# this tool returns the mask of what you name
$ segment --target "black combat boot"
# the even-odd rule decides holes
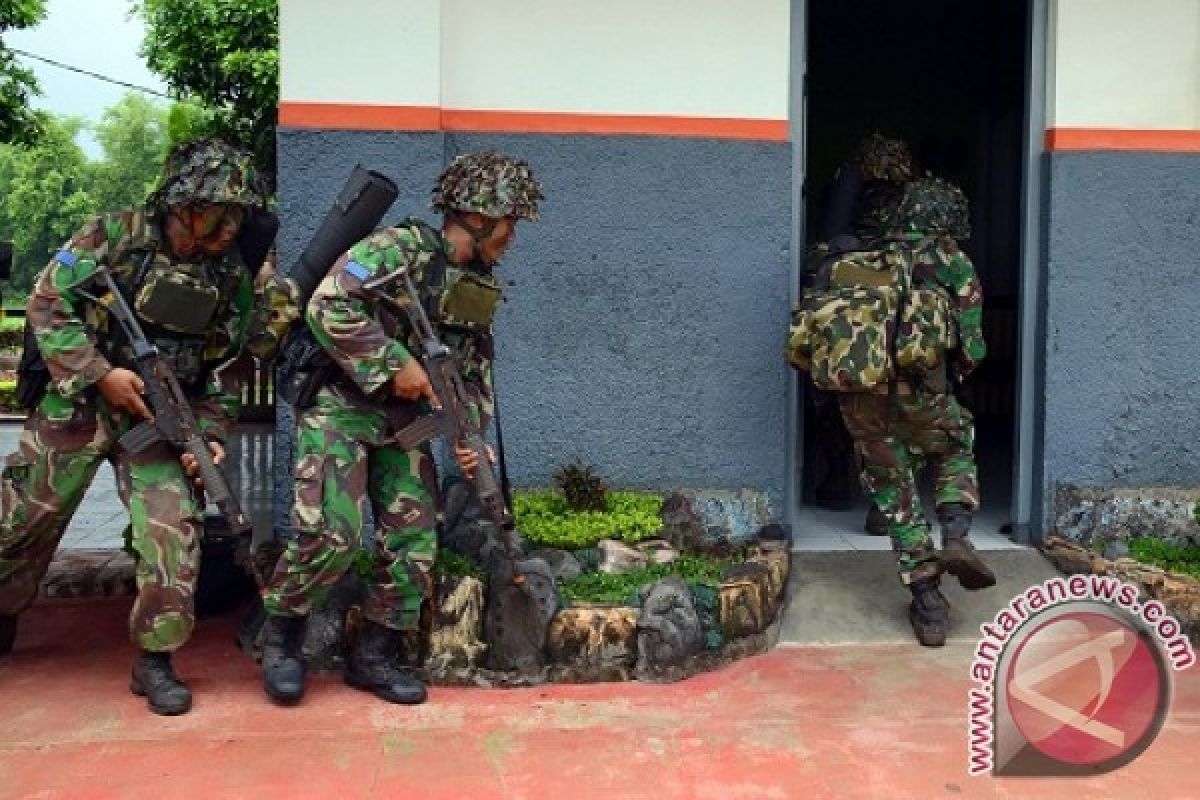
[[[307,617],[291,617],[282,615],[268,614],[264,624],[262,638],[262,663],[264,688],[269,697],[282,704],[294,704],[302,698],[305,692],[306,669],[302,655],[302,648],[306,630]]]
[[[191,709],[192,697],[190,690],[179,678],[173,670],[170,653],[142,651],[133,667],[130,688],[135,695],[146,697],[150,709],[157,714],[168,716],[182,714]]]
[[[945,644],[949,620],[948,603],[940,591],[937,577],[918,579],[909,585],[913,597],[909,610],[909,619],[919,643],[929,647],[939,647]]]
[[[870,507],[864,523],[864,531],[871,535],[880,536],[884,536],[888,535],[888,523],[887,518],[876,504],[872,504]]]
[[[8,654],[12,650],[15,640],[17,629],[18,616],[15,614],[0,614],[0,657]]]
[[[941,560],[945,571],[955,576],[963,588],[969,590],[979,590],[993,586],[997,582],[994,573],[983,562],[967,538],[971,523],[971,512],[961,504],[945,504],[938,507],[937,511],[942,533],[943,543]]]
[[[397,660],[402,633],[365,619],[355,646],[345,665],[344,676],[346,683],[354,687],[370,691],[390,702],[404,704],[420,704],[426,700],[427,693],[424,684],[398,667]]]

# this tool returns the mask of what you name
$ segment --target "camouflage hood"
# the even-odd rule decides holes
[[[162,181],[150,198],[150,203],[160,208],[198,203],[224,203],[251,206],[263,205],[265,195],[264,187],[249,155],[218,139],[206,138],[179,145],[167,156]]]
[[[891,226],[892,230],[902,235],[915,233],[928,234],[945,234],[957,239],[970,238],[969,208],[966,196],[960,188],[946,181],[931,176],[927,176],[910,183],[896,208]]]
[[[513,216],[534,221],[538,215],[538,201],[543,198],[540,187],[527,163],[495,152],[487,151],[458,156],[440,176],[433,192],[432,208],[444,213],[450,211],[472,212],[491,217]]]
[[[855,158],[867,180],[886,181],[893,183],[905,183],[913,178],[913,161],[909,147],[903,140],[886,137],[879,133],[873,133],[859,144]]]

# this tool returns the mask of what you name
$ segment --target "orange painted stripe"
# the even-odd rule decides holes
[[[1046,130],[1045,144],[1047,151],[1144,151],[1200,153],[1200,130],[1148,130],[1069,128],[1054,128]]]
[[[278,107],[279,115],[278,124],[283,127],[356,130],[383,130],[436,131],[441,130],[441,109],[431,106],[395,106],[356,104],[297,102],[281,102]]]
[[[784,141],[789,140],[789,124],[786,120],[641,115],[612,115],[577,113],[438,109],[434,107],[394,106],[351,104],[280,102],[279,107],[279,124],[284,127],[365,130],[484,132],[575,134],[650,135],[749,140]]]

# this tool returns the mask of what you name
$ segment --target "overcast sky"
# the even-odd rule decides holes
[[[131,17],[129,0],[48,0],[46,19],[35,28],[8,31],[4,35],[5,43],[12,47],[137,85],[165,92],[165,84],[147,69],[138,52],[144,29],[139,17]],[[43,93],[32,102],[35,107],[61,114],[78,115],[89,121],[97,121],[104,110],[122,98],[126,88],[18,56],[19,63],[34,69]],[[100,153],[94,142],[89,138],[81,143],[92,157]]]

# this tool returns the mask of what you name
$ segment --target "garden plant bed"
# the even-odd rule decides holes
[[[764,504],[742,493],[720,493],[716,502],[702,492],[676,492],[667,496],[613,491],[612,513],[594,515],[590,527],[544,492],[520,492],[515,503],[523,562],[530,573],[520,588],[490,585],[492,572],[485,567],[503,533],[488,521],[464,484],[453,484],[447,489],[433,599],[423,607],[420,630],[408,637],[401,657],[428,682],[441,685],[528,686],[550,682],[675,681],[767,650],[774,644],[790,571],[790,545],[780,526],[767,524]],[[311,616],[305,649],[311,668],[338,669],[359,625],[362,588],[360,577],[351,573],[335,589],[325,609]],[[257,625],[252,620],[243,628],[242,647],[256,655]],[[740,532],[753,517],[760,528],[753,536]],[[737,507],[738,513],[722,519],[711,511]]]
[[[1200,644],[1200,548],[1193,545],[1177,544],[1147,537],[1109,542],[1101,547],[1101,542],[1090,547],[1053,535],[1043,544],[1042,551],[1060,571],[1068,575],[1090,574],[1114,577],[1138,587],[1142,599],[1151,598],[1160,602],[1176,617],[1193,644]]]

